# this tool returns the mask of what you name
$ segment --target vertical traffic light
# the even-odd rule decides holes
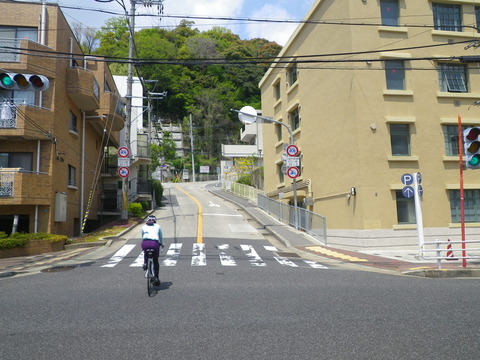
[[[41,91],[45,90],[49,88],[49,80],[45,76],[33,74],[6,73],[5,73],[0,73],[0,88],[12,90],[28,90]]]
[[[464,147],[464,151],[466,156],[465,162],[466,160],[466,167],[473,169],[480,169],[480,143],[479,139],[480,131],[480,127],[473,127],[463,130]]]

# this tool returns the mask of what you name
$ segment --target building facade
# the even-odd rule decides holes
[[[480,99],[480,72],[478,64],[462,62],[460,57],[478,54],[480,14],[480,4],[459,0],[436,1],[376,0],[317,0],[306,17],[260,82],[263,114],[289,125],[301,154],[301,173],[297,180],[299,205],[326,217],[329,242],[355,246],[415,245],[417,233],[414,200],[403,196],[402,175],[420,173],[422,177],[423,196],[421,202],[426,240],[460,239],[460,166],[458,136],[458,119],[460,115],[464,127],[480,125],[480,109],[474,103]],[[292,181],[284,172],[284,150],[290,136],[282,125],[264,125],[264,146],[265,190],[270,197],[293,203]],[[467,236],[478,236],[480,223],[480,171],[468,170],[463,173],[465,192],[465,216]]]
[[[73,236],[87,231],[93,224],[98,225],[101,212],[103,185],[104,159],[110,148],[118,148],[120,143],[119,131],[124,127],[124,103],[118,92],[106,62],[83,54],[67,22],[58,6],[31,2],[0,1],[0,45],[2,49],[0,56],[1,73],[37,74],[47,77],[49,81],[48,89],[40,91],[1,88],[0,147],[0,231],[12,232],[14,222],[16,231],[31,232],[45,232]],[[110,175],[118,179],[118,174]]]

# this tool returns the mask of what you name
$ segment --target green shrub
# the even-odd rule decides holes
[[[8,249],[25,247],[28,241],[28,238],[24,237],[25,238],[17,237],[9,237],[7,238],[1,238],[0,241],[0,249]]]
[[[143,201],[141,202],[142,208],[143,211],[149,210],[149,205],[147,201]]]
[[[162,183],[158,180],[152,180],[152,188],[154,189],[155,199],[157,206],[161,206],[162,202],[163,193],[164,189]]]
[[[143,211],[142,206],[140,203],[135,202],[130,204],[129,203],[128,211],[137,217],[141,217]]]
[[[2,231],[0,231],[0,239],[8,237],[8,234]]]
[[[250,175],[248,174],[246,175],[244,175],[237,180],[236,182],[242,184],[250,186],[252,186],[252,180]]]

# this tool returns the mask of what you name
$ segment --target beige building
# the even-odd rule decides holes
[[[88,230],[90,221],[98,225],[101,214],[101,194],[105,183],[113,183],[116,203],[118,175],[105,170],[103,158],[105,150],[119,147],[119,131],[124,127],[123,102],[117,91],[107,64],[93,57],[84,56],[65,18],[57,5],[43,5],[37,2],[22,2],[0,1],[0,45],[2,49],[0,56],[0,73],[39,74],[49,79],[49,89],[38,91],[0,88],[1,103],[0,130],[0,231],[12,232],[12,223],[18,222],[17,231],[32,232],[47,232],[71,236],[79,234],[83,228]]]
[[[297,180],[299,205],[326,217],[329,243],[371,246],[413,245],[417,243],[417,234],[414,201],[402,195],[403,184],[401,180],[403,174],[421,173],[423,190],[422,206],[426,240],[460,240],[460,172],[457,135],[457,119],[460,114],[464,126],[480,125],[480,108],[473,105],[480,97],[480,68],[478,64],[461,62],[458,57],[476,55],[480,51],[474,46],[480,39],[476,27],[480,22],[480,3],[458,0],[443,1],[369,0],[317,0],[306,17],[260,82],[263,114],[291,126],[295,143],[301,151],[301,175]],[[264,125],[265,190],[270,197],[293,203],[292,180],[282,173],[284,147],[289,143],[289,134],[283,125]],[[464,171],[466,232],[469,237],[479,237],[480,215],[480,171]]]

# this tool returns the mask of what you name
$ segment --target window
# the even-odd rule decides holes
[[[281,141],[282,139],[282,125],[276,123],[275,126],[275,131],[277,139],[277,141]]]
[[[381,11],[382,25],[387,26],[398,26],[399,24],[399,11],[398,0],[381,0],[380,3]]]
[[[394,90],[405,90],[405,77],[404,62],[400,60],[386,60],[385,63],[386,81],[387,85],[387,89]]]
[[[475,12],[476,22],[477,32],[480,32],[480,7],[476,6],[475,8]]]
[[[467,77],[466,66],[464,65],[443,64],[439,64],[439,77],[440,91],[447,92],[467,92]]]
[[[38,41],[37,28],[29,27],[16,27],[0,26],[0,39],[6,39],[10,40],[15,39],[28,39],[34,41]]]
[[[32,171],[33,157],[33,153],[23,152],[0,152],[0,168],[4,167],[5,168],[20,168],[26,171]]]
[[[77,118],[74,113],[70,111],[69,116],[69,130],[72,131],[76,133],[78,133],[77,122]]]
[[[283,168],[284,168],[283,164],[279,164],[278,166],[277,164],[277,172],[279,180],[279,183],[283,183],[284,181],[284,175]]]
[[[480,222],[480,189],[474,189],[472,190],[464,190],[464,206],[465,222]],[[461,223],[460,204],[460,190],[449,190],[452,223]]]
[[[453,31],[462,32],[461,9],[460,5],[442,4],[437,4],[433,4],[434,27],[436,30]]]
[[[274,92],[275,100],[279,100],[281,96],[281,94],[280,83],[278,83],[274,85]]]
[[[290,123],[291,129],[292,131],[295,130],[300,127],[300,120],[299,109],[297,106],[294,110],[289,113]]]
[[[20,105],[24,104],[29,105],[38,105],[38,100],[37,91],[19,90],[14,90],[0,89],[0,99],[9,99],[13,101],[15,105]]]
[[[410,143],[409,124],[390,124],[390,134],[392,151],[392,155],[397,156],[410,156]]]
[[[70,165],[68,165],[68,186],[71,186],[76,187],[76,168]]]
[[[397,220],[398,224],[415,224],[416,222],[415,207],[414,202],[414,198],[405,198],[400,190],[396,190],[396,195]]]
[[[458,125],[444,125],[443,127],[445,147],[445,154],[448,156],[458,156],[459,154],[458,137]],[[466,128],[462,127],[462,130]]]
[[[288,76],[289,84],[292,85],[296,82],[298,78],[297,75],[298,70],[297,65],[295,62],[293,65],[288,68]]]

